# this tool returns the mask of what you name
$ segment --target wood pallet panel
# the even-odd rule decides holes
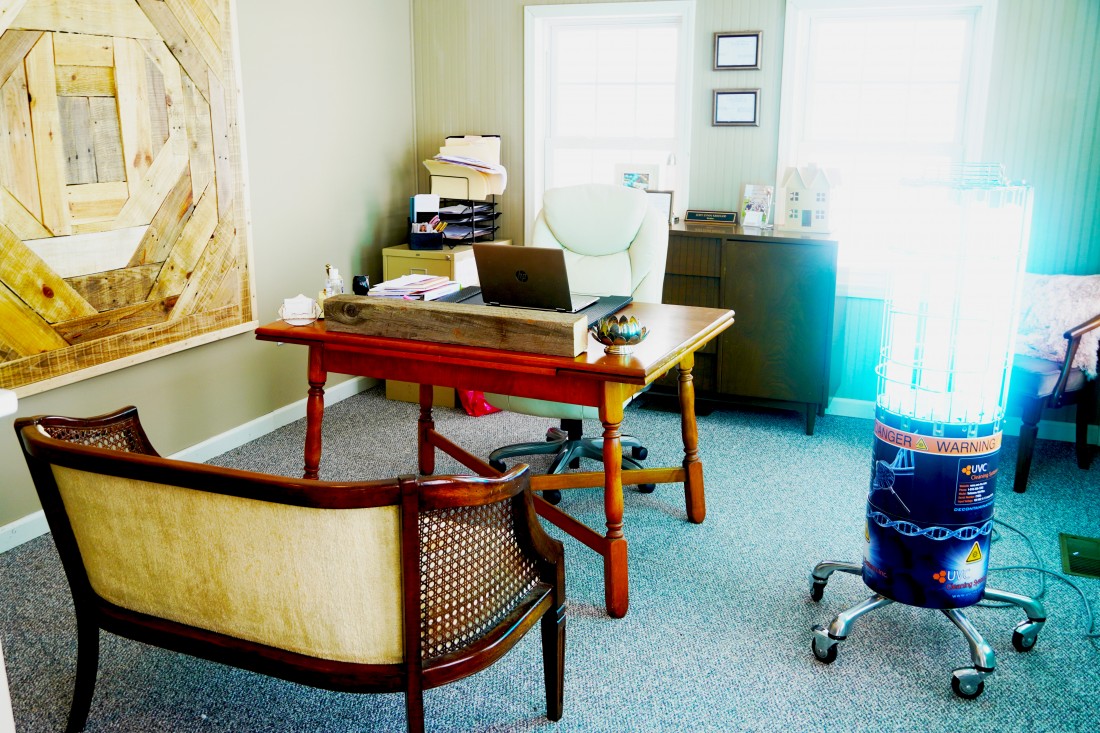
[[[152,23],[131,0],[27,0],[22,10],[12,22],[10,28],[48,30],[77,33],[135,38],[157,38],[158,34]]]
[[[148,228],[143,226],[88,234],[83,234],[32,240],[23,240],[25,244],[48,264],[60,277],[65,278],[122,268],[127,266],[132,253]]]
[[[150,264],[67,278],[66,282],[86,301],[98,312],[111,311],[128,305],[145,302],[159,272],[161,263]]]
[[[24,68],[21,64],[0,87],[0,120],[4,133],[0,138],[0,187],[4,188],[36,219],[41,216],[41,201],[39,191],[30,113],[29,96]]]
[[[21,299],[26,306],[48,323],[53,323],[94,314],[95,310],[39,257],[6,227],[0,225],[0,282]]]
[[[115,98],[92,97],[89,101],[92,129],[92,137],[96,166],[97,182],[125,182],[125,170],[119,121]]]
[[[113,67],[113,40],[110,36],[83,34],[85,33],[55,33],[54,42],[55,63],[60,67],[69,66]]]
[[[57,95],[62,96],[84,96],[113,97],[117,94],[114,67],[63,65],[55,60],[55,72],[57,84]],[[54,34],[55,42],[57,38],[65,36],[63,34]]]
[[[242,148],[238,123],[240,104],[232,3],[211,0],[0,0],[0,384],[27,395],[242,331],[251,326],[254,301]]]
[[[62,192],[65,181],[66,164],[57,97],[51,34],[44,34],[26,56],[25,64],[30,102],[33,135],[41,199],[43,224],[56,236],[72,233]]]
[[[164,262],[194,210],[194,202],[189,174],[185,170],[154,216],[144,236],[129,261],[130,266],[154,262]]]

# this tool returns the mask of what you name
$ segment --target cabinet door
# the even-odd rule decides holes
[[[722,306],[735,310],[735,323],[724,335],[719,356],[719,389],[723,393],[739,396],[806,403],[822,403],[828,380],[828,365],[836,276],[836,244],[763,242],[759,241],[726,240],[722,253]]]

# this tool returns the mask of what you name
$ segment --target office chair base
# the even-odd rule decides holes
[[[579,427],[574,431],[552,427],[547,430],[545,442],[533,442],[510,445],[495,450],[489,455],[488,462],[491,467],[502,472],[506,470],[505,458],[535,455],[555,455],[554,459],[546,474],[560,474],[567,468],[578,468],[581,457],[602,461],[603,438],[579,438]],[[624,435],[620,439],[622,450],[630,449],[629,455],[622,455],[622,468],[628,470],[644,468],[640,462],[647,458],[648,451],[635,436]],[[542,493],[544,499],[553,504],[558,504],[562,498],[559,490],[549,490]],[[656,484],[637,484],[638,492],[651,493],[656,489]]]
[[[970,649],[972,666],[953,670],[951,684],[954,693],[962,699],[975,699],[983,693],[985,679],[995,671],[995,652],[960,609],[939,609],[961,631]],[[855,621],[867,613],[891,604],[893,600],[879,594],[874,594],[858,604],[840,613],[827,625],[814,625],[811,648],[816,659],[827,665],[836,661],[838,644],[846,639]],[[1038,635],[1046,620],[1045,608],[1039,600],[1009,592],[985,588],[982,599],[1019,606],[1026,614],[1028,619],[1016,625],[1012,637],[1012,646],[1018,652],[1030,651],[1036,644]],[[811,574],[810,596],[813,601],[820,601],[829,578],[835,571],[862,576],[862,566],[858,564],[828,561],[816,565]]]

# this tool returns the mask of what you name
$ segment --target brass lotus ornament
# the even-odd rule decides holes
[[[590,332],[595,339],[605,346],[605,353],[616,355],[626,355],[632,353],[634,347],[645,339],[647,335],[647,329],[643,326],[633,317],[610,315],[600,319],[590,328]]]

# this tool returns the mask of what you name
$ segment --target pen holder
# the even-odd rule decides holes
[[[430,232],[424,233],[410,232],[409,245],[409,250],[441,250],[443,247],[443,241],[444,237],[442,232]]]

